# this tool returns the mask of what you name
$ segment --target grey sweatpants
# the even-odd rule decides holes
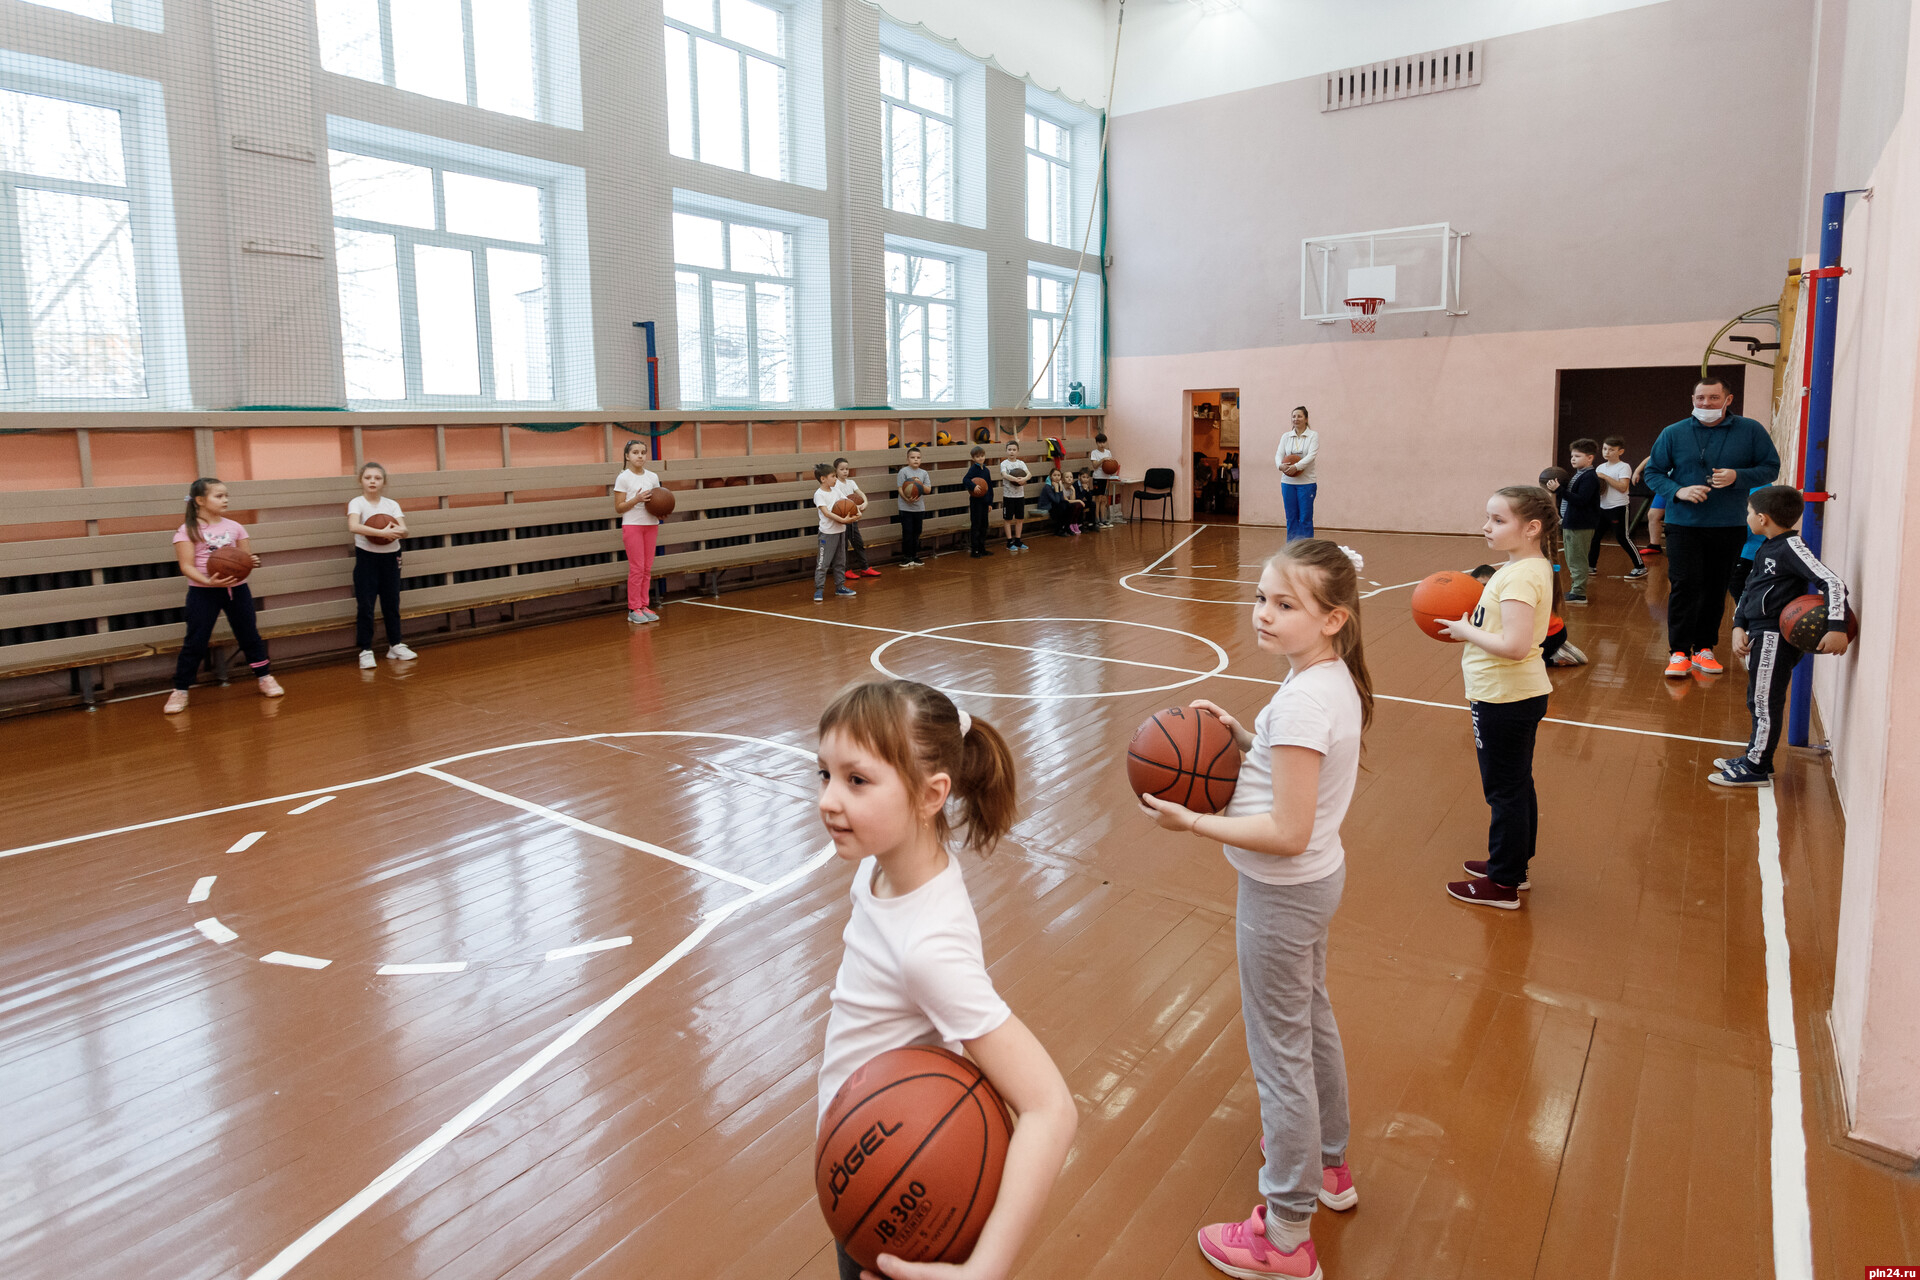
[[[846,532],[844,528],[831,534],[820,533],[816,569],[816,591],[823,591],[829,572],[831,572],[836,590],[844,586],[846,563]]]
[[[1318,1203],[1323,1168],[1345,1163],[1350,1121],[1344,1055],[1325,983],[1328,931],[1344,886],[1345,864],[1332,875],[1309,884],[1274,886],[1239,875],[1236,938],[1242,1004],[1249,1054],[1258,1090],[1267,1156],[1258,1183],[1270,1214],[1293,1221],[1310,1216]]]

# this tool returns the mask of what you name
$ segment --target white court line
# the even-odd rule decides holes
[[[214,916],[196,922],[194,927],[210,940],[222,944],[235,940],[240,935],[225,926]]]
[[[336,798],[333,794],[329,794],[320,797],[289,811],[289,816],[296,816],[306,813],[319,807]]]
[[[276,950],[260,957],[261,962],[271,964],[315,970],[323,969],[331,965],[331,960],[280,951]]]
[[[187,900],[190,905],[206,901],[210,894],[217,877],[212,875],[198,878]]]
[[[256,842],[267,834],[265,831],[254,831],[242,837],[226,850],[227,854],[243,852],[253,846]]]
[[[451,962],[406,963],[381,965],[376,971],[376,976],[394,976],[422,974],[459,973],[469,967],[466,961]]]
[[[1205,531],[1205,527],[1195,529],[1195,531],[1171,547],[1145,569],[1137,572],[1144,573],[1150,573],[1181,549]]]
[[[605,939],[547,951],[544,958],[547,962],[629,946],[634,942],[631,936],[623,936],[617,938]]]
[[[1813,1280],[1813,1267],[1800,1070],[1791,982],[1789,941],[1787,937],[1777,807],[1773,787],[1757,789],[1759,812],[1758,861],[1762,895],[1761,906],[1765,952],[1768,1033],[1771,1044],[1771,1175],[1774,1271],[1776,1280]]]
[[[417,771],[487,798],[581,832],[599,837],[752,890],[763,888],[762,883],[664,848],[575,818],[534,802],[510,795],[429,766],[421,766]]]
[[[831,843],[811,860],[780,878],[708,913],[699,925],[672,950],[608,998],[575,1019],[566,1030],[375,1178],[372,1182],[280,1252],[247,1280],[280,1280],[321,1245],[371,1207],[446,1146],[468,1130],[560,1054],[566,1051],[691,951],[732,914],[791,885],[830,861],[835,855]]]
[[[1223,672],[1209,673],[1196,669],[1024,646],[971,640],[950,636],[928,636],[922,632],[859,624],[847,624],[808,616],[689,600],[681,602],[719,610],[752,614],[798,622],[837,626],[856,626],[860,629],[904,637],[916,636],[955,643],[980,645],[1148,668],[1182,674],[1278,687],[1283,681]],[[1659,731],[1544,716],[1545,722],[1572,727],[1715,745],[1746,746],[1746,741],[1716,739]],[[1470,709],[1465,705],[1376,693],[1374,699],[1462,712]],[[1379,589],[1385,591],[1416,584],[1403,583]]]

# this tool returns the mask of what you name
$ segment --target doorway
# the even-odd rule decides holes
[[[1626,460],[1637,466],[1649,453],[1660,430],[1690,413],[1692,391],[1700,376],[1698,365],[1559,370],[1559,396],[1554,457],[1540,465],[1567,466],[1568,447],[1573,440],[1588,436],[1598,442],[1617,435],[1626,441]],[[1744,365],[1711,365],[1712,373],[1726,378],[1734,397],[1731,413],[1743,414]]]
[[[1187,463],[1192,520],[1201,523],[1238,523],[1239,513],[1240,449],[1240,394],[1237,388],[1187,390],[1184,458]]]

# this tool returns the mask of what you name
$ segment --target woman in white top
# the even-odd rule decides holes
[[[1313,508],[1317,493],[1316,464],[1318,449],[1318,434],[1309,424],[1309,415],[1306,406],[1298,406],[1292,412],[1292,429],[1282,437],[1275,460],[1281,475],[1288,541],[1314,537]]]
[[[650,609],[650,578],[660,522],[644,505],[645,494],[660,486],[660,477],[647,467],[648,443],[638,439],[628,441],[623,452],[623,469],[614,482],[614,504],[616,513],[622,517],[621,533],[629,564],[628,587],[628,622],[637,624],[659,622],[659,615]]]
[[[1145,794],[1140,799],[1162,828],[1220,841],[1238,876],[1236,945],[1246,1037],[1260,1102],[1265,1161],[1258,1181],[1263,1200],[1245,1221],[1211,1224],[1198,1233],[1204,1259],[1232,1276],[1320,1276],[1309,1224],[1317,1204],[1344,1211],[1358,1202],[1346,1155],[1350,1126],[1344,1056],[1325,981],[1329,926],[1343,890],[1345,868],[1340,829],[1356,786],[1362,735],[1371,717],[1372,687],[1363,652],[1359,612],[1358,556],[1323,539],[1290,542],[1263,567],[1252,617],[1258,648],[1287,659],[1288,676],[1249,731],[1225,711],[1204,699],[1190,704],[1218,714],[1244,753],[1234,795],[1222,814],[1200,814]]]

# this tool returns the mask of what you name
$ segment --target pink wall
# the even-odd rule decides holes
[[[1367,338],[1329,329],[1315,342],[1247,350],[1114,358],[1111,363],[1112,398],[1106,430],[1127,477],[1137,477],[1150,465],[1176,468],[1176,518],[1190,517],[1190,463],[1182,444],[1183,393],[1189,389],[1241,389],[1241,522],[1284,526],[1281,485],[1271,462],[1294,405],[1305,403],[1322,438],[1315,523],[1330,527],[1450,533],[1477,526],[1490,474],[1531,483],[1553,452],[1559,368],[1693,364],[1719,325],[1709,322],[1420,338],[1393,338],[1389,324],[1419,324],[1421,316],[1383,318],[1379,337]],[[1749,406],[1765,406],[1770,398],[1770,373],[1758,369],[1745,391]],[[1675,405],[1675,420],[1689,407]]]
[[[1920,361],[1920,131],[1910,110],[1891,136],[1871,179],[1872,201],[1853,201],[1847,223],[1839,326],[1829,487],[1839,495],[1829,514],[1824,558],[1846,577],[1861,604],[1861,641],[1845,660],[1816,662],[1815,694],[1833,746],[1835,779],[1848,822],[1832,1020],[1855,1135],[1893,1150],[1920,1155],[1920,928],[1920,861],[1913,856],[1920,823],[1920,681],[1914,639],[1920,627],[1920,521],[1912,518],[1912,495],[1920,492],[1920,452],[1911,447],[1920,408],[1916,400],[1916,366]],[[1908,48],[1906,102],[1920,102],[1920,45]]]

